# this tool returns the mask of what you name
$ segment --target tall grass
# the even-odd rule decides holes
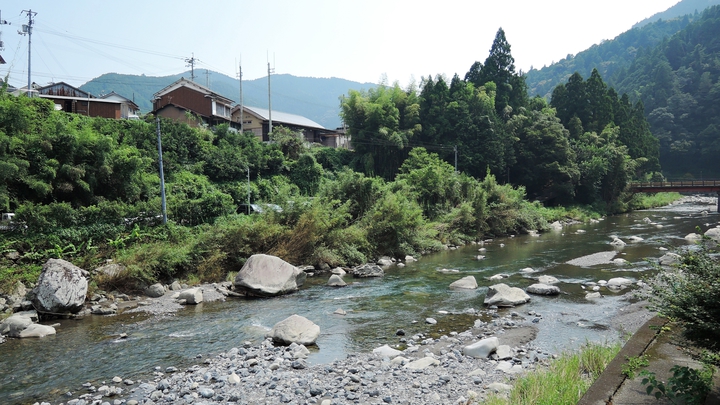
[[[565,353],[551,363],[547,368],[537,369],[516,380],[508,396],[494,395],[487,398],[483,404],[492,405],[575,405],[587,390],[621,349],[621,345],[617,343],[612,345],[603,345],[595,343],[589,343],[578,351]]]

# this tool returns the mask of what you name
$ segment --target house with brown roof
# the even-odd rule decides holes
[[[123,104],[121,101],[100,99],[87,92],[63,82],[53,83],[46,86],[36,88],[37,95],[38,97],[52,100],[55,105],[55,109],[61,111],[94,117],[100,117],[114,119],[128,118],[122,116]]]
[[[326,129],[321,125],[303,116],[272,110],[272,127],[283,126],[295,132],[301,132],[305,141],[311,143],[315,143],[330,147],[339,148],[349,148],[349,143],[344,133],[334,130]],[[243,122],[243,130],[247,132],[253,132],[261,141],[269,141],[269,134],[270,114],[269,110],[256,107],[243,106],[242,118],[241,118],[240,107],[237,106],[233,109],[232,116],[233,127],[238,128],[241,119]]]
[[[234,101],[214,92],[208,88],[187,79],[182,78],[154,94],[153,103],[153,114],[183,122],[196,127],[202,124],[213,126],[231,122],[232,108]]]

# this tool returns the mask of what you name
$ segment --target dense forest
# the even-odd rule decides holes
[[[697,20],[679,32],[651,48],[641,49],[631,65],[617,73],[613,80],[618,91],[627,92],[631,98],[643,102],[652,133],[660,140],[660,158],[667,177],[679,177],[690,176],[695,178],[720,176],[720,163],[717,158],[720,147],[720,30],[720,5],[705,10]]]
[[[457,148],[457,170],[479,178],[488,172],[504,182],[524,187],[529,197],[550,204],[616,204],[630,178],[649,178],[660,170],[657,144],[644,117],[642,104],[632,104],[626,95],[621,97],[605,84],[596,69],[587,81],[577,74],[554,91],[550,106],[542,97],[528,98],[523,77],[514,67],[514,61],[504,31],[500,28],[485,63],[473,63],[463,80],[457,74],[449,82],[441,76],[423,78],[421,89],[381,86],[366,92],[353,91],[343,100],[342,113],[355,145],[356,169],[391,180],[396,175],[411,145],[433,148],[448,162],[453,162]]]

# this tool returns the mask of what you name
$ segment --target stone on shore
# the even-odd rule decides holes
[[[449,288],[458,289],[477,289],[478,285],[476,280],[474,276],[467,276],[456,281],[450,284]]]
[[[354,277],[358,278],[379,277],[384,276],[384,271],[380,266],[370,263],[354,267],[351,271]]]
[[[373,353],[377,355],[382,357],[386,357],[390,359],[392,359],[402,354],[404,352],[392,348],[386,344],[377,348],[373,349]]]
[[[526,288],[526,292],[531,294],[542,295],[556,295],[560,294],[560,288],[556,286],[545,284],[540,283],[536,283]]]
[[[203,296],[203,292],[202,288],[193,288],[182,291],[179,295],[178,300],[185,300],[185,303],[189,305],[195,305],[203,302],[204,297]]]
[[[414,370],[422,370],[428,367],[438,365],[440,364],[440,361],[434,358],[430,357],[426,357],[410,362],[404,366],[404,368]]]
[[[327,286],[334,287],[344,287],[347,285],[340,275],[334,274],[332,275],[331,275],[327,283]]]
[[[320,327],[306,318],[295,314],[275,324],[267,336],[277,343],[287,345],[294,343],[305,345],[311,345],[315,343],[320,333]]]
[[[489,287],[484,303],[487,305],[495,305],[501,307],[508,307],[523,304],[530,300],[530,296],[521,289],[516,287],[512,287],[501,283]]]
[[[463,347],[463,354],[471,357],[485,359],[492,353],[496,351],[499,345],[499,341],[497,337],[490,337],[471,344],[467,346]]]
[[[145,295],[151,298],[157,298],[162,297],[165,293],[165,287],[160,283],[155,283],[147,288],[145,291]]]
[[[36,311],[24,311],[15,313],[0,323],[0,335],[6,335],[15,338],[38,338],[57,333],[52,326],[43,325],[35,323],[38,319],[38,315]]]
[[[304,282],[307,274],[294,266],[275,256],[261,254],[257,254],[250,257],[235,278],[234,283],[236,289],[243,290],[252,295],[265,296],[278,296],[296,291]]]
[[[87,293],[88,285],[87,276],[88,272],[62,259],[49,259],[43,266],[37,285],[33,290],[33,304],[38,311],[42,313],[62,314],[67,313],[78,313],[83,307]]]
[[[556,221],[552,223],[547,226],[552,230],[559,231],[561,231],[563,227],[561,223],[558,221]]]

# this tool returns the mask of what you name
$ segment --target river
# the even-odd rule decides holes
[[[484,245],[486,252],[478,253],[478,244],[425,256],[403,268],[390,267],[382,279],[347,279],[349,286],[338,289],[324,287],[327,276],[309,278],[301,290],[295,294],[271,299],[234,299],[188,307],[175,314],[157,318],[135,313],[105,317],[90,316],[80,320],[60,320],[56,335],[38,339],[11,339],[0,345],[0,404],[29,404],[45,399],[57,404],[64,393],[78,391],[88,380],[96,386],[117,376],[143,380],[158,367],[175,366],[181,368],[202,361],[199,357],[238,347],[246,341],[258,343],[273,324],[296,312],[321,326],[321,335],[309,358],[310,363],[326,363],[358,351],[368,351],[380,345],[398,343],[397,329],[404,329],[407,338],[417,333],[435,336],[468,329],[478,317],[472,310],[484,313],[483,299],[488,286],[498,282],[486,279],[501,272],[510,276],[501,282],[523,288],[536,282],[533,278],[543,274],[558,277],[563,294],[555,297],[534,296],[528,304],[504,311],[516,311],[525,317],[531,310],[542,315],[537,338],[532,344],[554,353],[579,345],[587,340],[607,342],[619,339],[619,333],[610,327],[610,320],[627,301],[622,297],[627,290],[617,293],[602,289],[602,299],[586,300],[583,285],[620,276],[638,280],[651,276],[653,268],[645,259],[661,257],[665,252],[659,248],[674,250],[690,245],[683,237],[700,226],[704,230],[717,224],[714,199],[699,201],[610,217],[596,223],[577,224],[536,236],[524,235],[500,238]],[[608,264],[584,267],[567,264],[570,259],[605,251],[616,251],[618,257],[629,261],[626,265]],[[448,288],[449,283],[468,275],[474,275],[481,287],[472,291],[453,291]],[[611,234],[627,241],[632,235],[644,240],[619,248],[610,246]],[[338,307],[348,312],[346,316],[332,314]],[[423,321],[429,316],[439,322],[430,326]],[[440,273],[442,268],[457,269],[457,273]],[[529,266],[535,273],[524,274],[519,271]],[[482,260],[475,259],[479,253],[487,256]],[[117,338],[122,333],[129,335],[125,340]]]

